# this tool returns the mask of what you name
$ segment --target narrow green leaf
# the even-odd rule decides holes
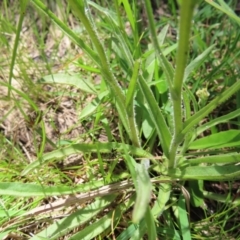
[[[153,215],[149,206],[148,205],[145,216],[145,220],[147,228],[147,232],[148,238],[150,240],[155,240],[157,239],[157,235],[155,221]]]
[[[112,220],[112,211],[110,212],[101,218],[97,221],[90,224],[79,232],[75,234],[68,238],[70,240],[88,240],[93,239],[98,236],[99,236],[111,226]],[[121,212],[116,210],[115,213],[115,214],[120,216]]]
[[[227,147],[239,147],[240,145],[240,130],[227,130],[229,131],[220,132],[198,139],[190,144],[189,147],[189,149],[217,149]]]
[[[240,158],[240,154],[236,153],[231,153],[233,154],[226,154],[211,156],[202,157],[198,158],[190,159],[187,160],[191,165],[205,163],[213,164],[224,163],[238,163]]]
[[[198,167],[200,166],[189,167],[183,168],[169,169],[168,173],[170,177],[174,179],[187,180],[203,180],[218,181],[222,181],[235,180],[240,179],[240,166],[238,165],[225,165],[219,166],[215,165],[217,166]]]
[[[136,93],[136,88],[138,76],[139,71],[140,63],[139,61],[135,61],[135,64],[134,64],[132,77],[129,83],[128,90],[127,88],[126,101],[126,108],[130,107],[128,106],[132,107],[133,105],[134,94]]]
[[[137,240],[142,239],[143,235],[146,233],[146,226],[145,219],[143,219],[137,226],[135,223],[135,231],[130,239],[131,240]]]
[[[180,195],[178,202],[178,208],[180,227],[182,235],[182,239],[187,240],[191,240],[191,234],[189,221],[188,214],[186,209],[186,205],[185,200],[183,195]]]
[[[26,100],[31,107],[38,113],[39,113],[39,108],[37,106],[27,94],[11,86],[10,87],[8,83],[1,82],[0,85],[3,86],[10,88],[12,92],[13,91],[15,92],[20,96],[21,96],[22,99]],[[25,112],[20,110],[22,109],[19,109],[23,115],[27,120],[28,116],[24,113]],[[19,108],[21,108],[20,104],[19,103]],[[18,102],[15,103],[18,104]]]
[[[208,3],[217,9],[221,11],[226,14],[231,18],[237,23],[240,25],[240,18],[234,13],[232,9],[230,9],[228,5],[222,0],[218,0],[218,2],[222,5],[220,5],[214,1],[210,0],[204,0]]]
[[[60,195],[65,194],[69,194],[73,193],[73,189],[69,187],[63,186],[57,186],[59,187],[54,186],[48,187],[50,186],[44,186],[36,184],[25,183],[15,182],[3,182],[5,183],[0,183],[0,194],[3,195],[8,195],[20,197],[21,196],[44,196],[42,197],[49,196]]]
[[[190,64],[186,67],[184,75],[184,80],[182,81],[186,82],[189,75],[194,71],[196,71],[207,58],[215,46],[216,45],[213,45],[209,47],[202,53],[189,63]]]
[[[115,37],[111,38],[111,40],[115,43],[117,47],[116,51],[119,55],[123,59],[126,61],[126,65],[131,68],[133,67],[133,57],[132,52],[129,48],[128,39],[126,36],[125,31],[124,33],[120,25],[122,24],[117,22],[117,18],[116,13],[110,10],[112,9],[108,9],[97,4],[92,1],[89,1],[89,5],[96,9],[99,13],[101,16],[105,16],[108,24],[109,25],[111,26],[111,29],[108,28],[107,31],[111,30],[112,35]]]
[[[1,232],[0,235],[0,239],[6,239],[10,236],[9,235],[12,231],[13,230],[9,230],[7,231]]]
[[[134,17],[134,15],[132,11],[128,0],[119,0],[118,3],[119,1],[119,5],[120,7],[121,3],[123,4],[127,17],[130,23],[131,27],[133,30],[134,32],[135,30],[135,21],[136,21]]]
[[[190,0],[195,4],[196,4],[202,1],[203,0]],[[177,0],[178,3],[181,7],[183,3],[183,0]]]
[[[195,137],[200,135],[203,132],[221,123],[223,123],[227,122],[232,119],[240,116],[240,109],[236,109],[238,110],[233,111],[228,114],[224,115],[220,117],[215,118],[204,124],[198,127],[196,131]]]
[[[215,193],[211,191],[212,192],[204,191],[204,195],[205,199],[211,199],[209,200],[217,201],[219,204],[220,202],[224,204],[224,205],[229,204],[229,206],[232,205],[235,210],[240,204],[240,198],[237,197],[237,198],[233,200],[231,192],[229,190],[227,194]]]
[[[165,39],[169,30],[169,24],[167,24],[167,25],[163,27],[158,35],[158,41],[160,46],[164,44]]]
[[[17,51],[20,40],[20,36],[22,28],[23,21],[25,17],[27,5],[28,5],[28,0],[22,0],[20,6],[20,17],[18,23],[16,35],[13,48],[11,62],[10,67],[9,80],[8,97],[10,97],[11,88],[10,88],[12,84],[13,73],[15,62],[17,55]]]
[[[81,111],[80,115],[79,116],[79,120],[81,120],[91,115],[93,115],[93,113],[97,110],[101,103],[103,98],[108,95],[109,95],[109,91],[105,91],[101,93],[100,93],[97,98],[96,98],[91,102],[84,107]]]
[[[184,82],[183,84],[184,88],[184,92],[185,90],[187,97],[188,95],[189,100],[191,103],[193,109],[192,109],[194,114],[198,111],[199,107],[199,105],[196,99],[196,98],[192,92],[189,88]],[[189,118],[192,116],[187,117]]]
[[[188,96],[187,92],[184,91],[183,94],[183,100],[185,109],[184,110],[184,118],[187,119],[191,116],[191,105],[189,95]]]
[[[116,240],[129,240],[132,236],[136,230],[136,225],[134,224],[130,224],[126,229],[122,231],[120,235],[118,236]]]

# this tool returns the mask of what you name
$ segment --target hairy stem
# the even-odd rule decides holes
[[[181,5],[180,14],[180,20],[179,37],[177,54],[176,65],[176,69],[173,82],[173,86],[172,91],[170,91],[173,107],[174,133],[171,144],[170,148],[169,157],[169,168],[174,168],[176,165],[176,153],[179,143],[179,134],[181,133],[183,125],[182,118],[182,88],[184,76],[185,69],[187,62],[189,47],[189,39],[191,28],[191,24],[194,8],[194,7],[197,2],[196,0],[184,0]]]

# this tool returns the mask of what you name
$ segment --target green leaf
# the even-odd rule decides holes
[[[220,181],[235,180],[240,179],[240,166],[238,165],[227,165],[219,166],[215,165],[217,166],[212,166],[202,167],[198,166],[182,168],[169,169],[168,174],[172,179],[189,180],[203,180]]]
[[[139,73],[140,61],[135,61],[133,69],[133,72],[132,77],[129,83],[129,85],[127,91],[126,98],[126,102],[125,104],[127,109],[133,107],[133,103],[135,92],[136,94],[136,89],[138,74]]]
[[[203,0],[189,0],[192,1],[192,2],[194,5],[201,2]],[[183,5],[183,0],[177,0],[177,1],[181,8],[182,3]]]
[[[159,187],[159,191],[158,193],[157,200],[154,205],[152,209],[152,213],[155,218],[156,218],[162,215],[163,212],[167,203],[169,200],[172,188],[171,184],[167,183],[161,183]]]
[[[188,161],[191,165],[205,163],[215,164],[222,163],[238,163],[240,158],[240,154],[236,153],[231,153],[233,154],[225,154],[209,156],[197,158],[192,159],[188,159]]]
[[[144,239],[142,238],[146,231],[146,226],[145,219],[143,219],[137,226],[135,223],[135,231],[130,239],[131,240],[135,240]]]
[[[148,113],[146,115],[146,111],[144,111],[144,119],[142,123],[142,127],[143,133],[145,138],[147,139],[151,136],[153,129],[154,131],[154,126],[150,117]]]
[[[204,205],[203,187],[203,181],[201,180],[197,180],[199,181],[189,181],[189,193],[191,197],[190,198],[191,205],[195,207],[199,207]]]
[[[39,81],[40,83],[63,84],[72,85],[80,89],[85,92],[89,93],[96,94],[97,92],[93,84],[87,79],[80,74],[79,74],[59,73],[57,74],[49,75],[45,76],[40,80]]]
[[[227,147],[239,147],[240,145],[240,130],[229,130],[227,131],[221,132],[199,139],[198,139],[190,144],[189,149],[217,149]]]
[[[136,230],[136,225],[134,224],[130,224],[125,230],[121,232],[121,233],[117,238],[117,240],[129,240]]]
[[[191,240],[191,234],[189,221],[188,214],[186,209],[186,205],[185,200],[183,195],[180,195],[178,202],[178,211],[180,226],[181,231],[182,235],[182,239],[187,240]]]
[[[105,91],[101,93],[100,93],[97,98],[96,98],[88,104],[82,109],[80,114],[79,116],[79,120],[83,120],[82,119],[87,117],[93,114],[97,109],[100,105],[102,101],[102,100],[105,96],[109,95],[109,91]]]
[[[227,122],[232,119],[237,117],[240,116],[240,109],[237,109],[237,110],[230,112],[230,113],[220,117],[215,118],[204,124],[198,127],[195,135],[196,136],[200,135],[201,133],[221,123],[223,123]]]
[[[182,81],[186,82],[187,79],[190,74],[194,71],[196,71],[207,58],[215,46],[216,45],[213,45],[209,47],[202,53],[193,60],[190,63],[190,64],[186,67],[184,75],[184,80]]]
[[[148,205],[145,216],[145,220],[147,228],[148,239],[151,240],[155,240],[157,239],[157,235],[155,221],[153,215],[149,206]]]
[[[136,19],[135,21],[134,15],[132,11],[128,0],[121,0],[117,1],[119,2],[119,6],[120,6],[122,2],[128,19],[130,23],[131,27],[133,30],[134,32],[135,30],[135,25]]]
[[[148,207],[151,195],[152,190],[152,186],[151,181],[146,168],[145,165],[141,164],[136,164],[136,187],[135,185],[137,196],[136,201],[134,207],[132,219],[133,223],[139,223],[139,222],[144,216]]]
[[[54,186],[48,187],[50,186],[44,186],[36,184],[27,183],[13,182],[4,182],[0,183],[0,194],[3,195],[8,195],[20,197],[21,196],[44,196],[42,197],[49,196],[60,195],[65,194],[69,194],[73,193],[73,189],[69,187],[65,186]]]
[[[158,35],[158,41],[160,46],[164,44],[165,39],[169,30],[169,24],[167,24],[167,25],[163,27]]]

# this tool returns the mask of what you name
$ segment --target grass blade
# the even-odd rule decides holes
[[[222,5],[220,5],[215,2],[211,0],[204,0],[208,3],[217,9],[226,14],[236,22],[240,25],[240,19],[226,3],[222,0],[218,0],[218,2]]]
[[[14,43],[14,45],[12,55],[10,67],[9,80],[8,97],[10,97],[11,88],[9,87],[12,85],[13,71],[16,58],[17,54],[17,50],[20,39],[20,35],[22,28],[23,21],[25,16],[27,4],[28,4],[28,0],[22,0],[24,1],[20,1],[20,17],[17,28],[16,37]]]

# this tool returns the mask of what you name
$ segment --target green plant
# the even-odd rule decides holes
[[[209,196],[203,189],[203,181],[230,181],[239,179],[240,173],[238,148],[240,132],[232,129],[221,132],[217,132],[201,137],[204,132],[239,116],[239,109],[210,120],[203,124],[198,124],[216,109],[240,90],[240,82],[236,81],[210,99],[207,86],[199,93],[199,103],[187,86],[192,71],[197,71],[216,45],[211,45],[189,63],[188,58],[190,42],[192,17],[199,0],[189,0],[179,1],[180,14],[178,46],[163,47],[168,27],[163,28],[158,35],[156,29],[150,1],[146,0],[144,2],[152,42],[145,49],[139,44],[144,36],[140,34],[142,26],[138,22],[139,14],[137,1],[115,0],[115,13],[91,1],[69,0],[69,5],[83,26],[89,38],[87,42],[59,19],[39,0],[33,0],[32,4],[43,12],[89,56],[91,64],[86,65],[79,60],[77,66],[91,72],[96,72],[101,75],[103,82],[98,86],[78,78],[80,74],[57,74],[43,77],[43,82],[71,84],[89,93],[96,95],[96,99],[84,108],[79,118],[84,120],[87,116],[94,115],[94,125],[102,124],[107,132],[108,142],[79,143],[74,142],[48,153],[42,153],[46,140],[43,121],[42,124],[42,144],[36,160],[30,164],[21,172],[21,176],[31,176],[40,171],[41,167],[72,154],[85,153],[90,166],[97,166],[100,172],[100,177],[95,177],[96,169],[91,173],[87,183],[76,186],[48,186],[44,185],[8,182],[0,183],[0,191],[2,195],[43,197],[73,194],[77,195],[64,204],[59,201],[58,206],[67,206],[71,203],[78,203],[97,197],[96,201],[49,226],[30,239],[57,239],[78,226],[84,227],[68,239],[91,239],[99,235],[106,236],[107,229],[112,228],[112,233],[125,212],[133,211],[132,219],[117,239],[141,239],[146,233],[149,239],[156,239],[159,231],[162,235],[172,234],[170,239],[191,239],[191,227],[187,213],[189,209],[189,192],[191,196],[191,205],[199,207],[204,205],[204,196]],[[114,137],[111,132],[111,124],[101,107],[102,103],[111,103],[117,110],[119,137]],[[110,154],[114,151],[123,158],[126,168],[119,174],[115,173],[118,160],[112,161],[106,168],[103,154]],[[206,1],[225,13],[239,23],[239,19],[222,0],[218,0],[218,4],[211,1]],[[116,199],[116,190],[125,190],[127,195],[134,188],[137,195],[131,194],[116,207],[111,205]],[[90,10],[92,8],[101,15],[102,25],[98,26]],[[173,233],[163,232],[159,219],[163,216],[168,222],[168,230]],[[177,49],[175,66],[167,58],[167,54]],[[174,215],[177,219],[178,230],[170,219],[170,208],[174,209]],[[159,145],[163,155],[156,158],[153,154],[155,150],[154,145]],[[129,37],[124,27],[126,20],[130,23],[131,37]],[[19,218],[41,211],[37,208],[33,211],[19,214]],[[184,194],[174,195],[173,186],[177,186]],[[156,196],[156,200],[151,208],[149,205],[153,191]],[[19,91],[11,86],[11,80],[8,85],[9,89],[27,98]],[[100,39],[105,32],[110,36],[102,43]],[[96,162],[86,155],[93,153],[97,155]],[[11,68],[12,73],[17,45],[16,43]],[[98,215],[104,209],[108,209],[107,213]],[[94,221],[92,225],[86,226],[91,219]],[[125,10],[125,20],[120,14]],[[187,190],[182,186],[188,181]],[[28,100],[37,112],[35,104]],[[105,46],[109,44],[110,52]],[[115,55],[111,60],[111,53]]]

